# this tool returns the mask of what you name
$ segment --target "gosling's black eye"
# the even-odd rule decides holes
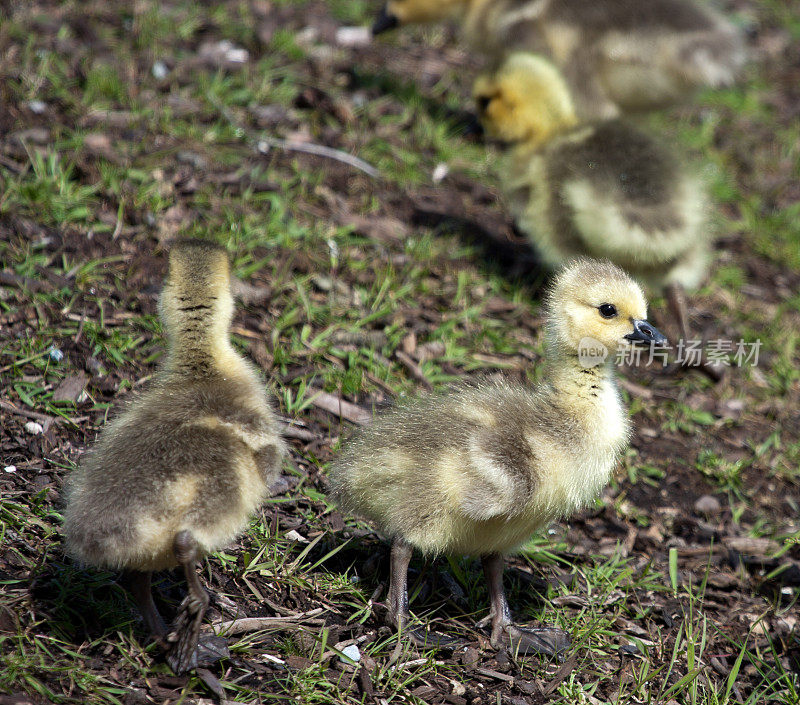
[[[609,319],[617,316],[617,309],[615,305],[608,303],[603,303],[598,308],[600,315],[604,318]]]
[[[480,112],[485,112],[488,108],[488,107],[491,102],[491,98],[488,96],[477,96],[477,105]]]

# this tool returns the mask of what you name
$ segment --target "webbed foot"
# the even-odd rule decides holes
[[[198,648],[200,626],[208,603],[208,596],[204,594],[205,600],[197,598],[190,592],[181,604],[174,622],[166,638],[167,642],[167,662],[176,674],[183,673],[197,666],[195,653]]]
[[[512,624],[504,626],[499,640],[491,645],[496,648],[506,647],[513,654],[526,655],[537,654],[556,658],[558,661],[562,661],[565,653],[571,645],[571,640],[568,634],[564,631],[555,627],[525,628]]]
[[[199,637],[193,647],[189,640],[184,641],[179,637],[175,643],[170,645],[166,658],[168,664],[176,674],[181,674],[199,667],[211,666],[221,660],[230,656],[227,640],[223,637],[211,634],[207,634]]]
[[[227,653],[227,643],[219,637],[205,636],[199,645],[200,626],[210,601],[209,595],[202,586],[195,570],[195,562],[197,558],[197,543],[189,532],[184,530],[175,535],[173,548],[174,554],[183,568],[188,587],[188,593],[182,602],[172,626],[166,638],[167,644],[166,660],[176,674],[181,674],[199,665],[208,665],[215,662]]]

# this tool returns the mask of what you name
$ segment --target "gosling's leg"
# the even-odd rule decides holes
[[[513,653],[525,654],[537,653],[556,657],[560,659],[571,643],[569,636],[563,630],[553,627],[547,627],[534,629],[518,627],[513,622],[502,582],[504,566],[503,558],[500,554],[494,553],[483,557],[482,562],[488,586],[491,607],[490,616],[492,627],[490,641],[493,648],[499,649],[504,646],[504,635],[507,640]]]
[[[685,291],[682,285],[678,283],[670,283],[665,290],[665,295],[671,313],[678,325],[682,339],[686,342],[690,340],[690,336],[688,318],[688,310]],[[701,359],[698,369],[716,383],[722,380],[724,373],[722,368],[708,363],[705,359]]]
[[[123,581],[135,600],[146,626],[157,641],[163,645],[167,632],[167,628],[153,600],[151,585],[151,572],[133,571],[127,571],[123,577]]]
[[[198,646],[200,626],[210,600],[198,577],[196,570],[196,563],[198,559],[198,549],[196,541],[189,531],[182,531],[175,535],[173,550],[175,557],[183,569],[188,588],[187,596],[180,605],[177,615],[167,638],[170,643],[166,660],[174,672],[179,674],[201,665],[209,665],[220,659],[228,656],[227,642],[222,637],[208,636]]]
[[[390,568],[390,580],[388,596],[388,619],[392,625],[403,633],[410,618],[407,584],[408,569],[413,551],[412,546],[399,537],[394,539],[391,549]]]
[[[390,573],[390,581],[388,597],[388,622],[396,627],[401,634],[406,634],[416,645],[429,648],[451,649],[461,643],[456,639],[433,632],[428,633],[423,629],[413,629],[408,627],[410,617],[407,582],[408,568],[413,551],[413,547],[400,537],[394,539],[391,550]]]

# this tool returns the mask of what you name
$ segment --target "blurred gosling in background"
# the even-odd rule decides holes
[[[379,33],[400,25],[432,22],[452,18],[460,24],[465,41],[473,49],[487,56],[490,66],[499,65],[510,52],[525,51],[546,55],[563,71],[582,119],[607,118],[630,112],[655,109],[686,99],[698,88],[729,86],[734,82],[746,59],[745,47],[739,32],[729,21],[708,7],[689,0],[388,0],[376,21],[372,31]]]
[[[478,77],[474,91],[481,121],[488,135],[508,145],[508,157],[499,170],[504,191],[519,228],[530,238],[545,265],[553,269],[578,256],[607,258],[643,282],[653,294],[665,293],[684,340],[690,339],[685,291],[697,289],[706,275],[710,259],[711,234],[707,216],[710,207],[705,186],[699,176],[682,165],[678,155],[632,125],[617,119],[581,124],[576,115],[568,88],[555,66],[541,56],[525,53],[512,54],[498,70]],[[719,374],[706,364],[702,369],[717,379]]]

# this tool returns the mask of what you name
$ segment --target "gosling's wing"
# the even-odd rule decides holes
[[[483,521],[499,517],[512,517],[524,510],[536,488],[536,459],[526,431],[526,409],[517,407],[515,416],[512,404],[505,405],[499,404],[492,410],[496,415],[496,423],[489,427],[478,428],[469,439],[467,457],[468,463],[464,470],[465,481],[461,497],[460,509],[468,517],[474,520]]]

